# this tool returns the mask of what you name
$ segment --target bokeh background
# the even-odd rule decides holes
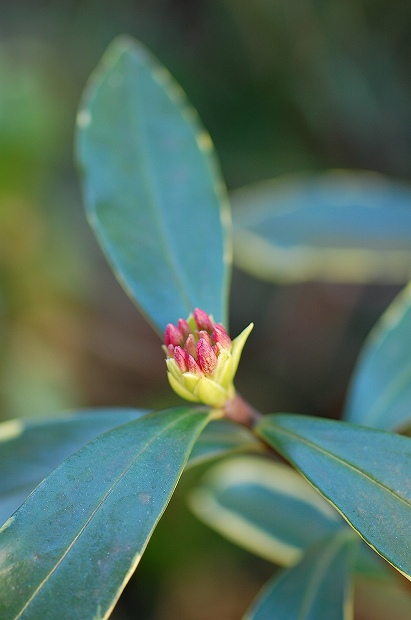
[[[253,182],[295,172],[315,172],[331,168],[370,169],[407,182],[411,175],[411,70],[411,4],[402,1],[360,0],[63,0],[56,1],[18,0],[1,5],[0,15],[0,419],[56,413],[73,408],[95,406],[164,407],[176,402],[167,385],[159,342],[114,279],[86,223],[73,156],[73,136],[76,111],[84,84],[110,41],[118,34],[129,33],[148,46],[180,82],[213,138],[228,188],[233,190]],[[238,388],[263,412],[286,411],[338,417],[355,360],[368,331],[401,287],[397,286],[308,283],[274,287],[235,270],[232,283],[231,330],[234,335],[252,320],[256,325],[238,374]],[[274,568],[223,540],[195,521],[184,505],[184,493],[202,472],[186,474],[138,569],[114,613],[116,620],[206,620],[237,620]],[[364,619],[369,617],[359,603],[357,616]]]

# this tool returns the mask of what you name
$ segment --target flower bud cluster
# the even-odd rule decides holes
[[[228,400],[234,397],[235,392],[233,382],[234,377],[244,344],[253,326],[251,323],[233,342],[222,324],[215,323],[212,316],[197,308],[187,320],[179,319],[177,326],[171,323],[167,325],[164,336],[164,343],[163,347],[167,356],[166,362],[168,371],[168,378],[172,387],[179,395],[188,400],[202,403],[215,407],[220,407]]]

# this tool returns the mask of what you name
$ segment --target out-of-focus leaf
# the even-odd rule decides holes
[[[293,565],[300,560],[305,550],[320,540],[348,526],[335,509],[330,506],[299,473],[284,464],[255,457],[239,457],[222,462],[209,470],[200,483],[189,495],[189,505],[198,518],[233,542],[265,559],[284,566]],[[370,577],[386,577],[388,565],[361,540],[355,568],[357,572]],[[203,434],[215,423],[211,422]]]
[[[158,63],[143,46],[123,36],[112,43],[91,80],[85,94],[78,117],[78,157],[84,173],[84,195],[90,222],[119,280],[160,332],[168,322],[175,322],[199,307],[214,315],[216,321],[227,322],[226,302],[231,261],[230,219],[227,196],[215,160],[211,139],[201,126],[195,112],[189,105],[184,94],[165,68]]]
[[[147,412],[129,409],[87,410],[51,418],[30,419],[26,420],[20,419],[11,420],[0,424],[0,522],[2,523],[14,512],[37,485],[67,458],[91,440],[106,431],[142,416]]]
[[[326,536],[346,527],[345,523],[338,514],[295,470],[283,464],[251,457],[241,457],[218,464],[208,472],[200,484],[190,495],[189,500],[190,506],[197,517],[234,542],[260,556],[275,563],[286,566],[294,564],[300,559],[305,549]]]
[[[332,171],[325,174],[312,176],[292,176],[247,187],[233,193],[234,245],[234,261],[240,268],[260,278],[277,282],[295,282],[311,280],[354,282],[407,282],[411,275],[411,187],[398,182],[389,181],[374,173],[343,171]]]
[[[195,466],[206,461],[234,453],[246,451],[262,451],[264,448],[259,440],[245,428],[226,420],[217,420],[209,423],[198,439],[189,457],[188,466]]]
[[[80,618],[84,620],[107,619],[123,588],[135,569],[151,535],[173,492],[195,441],[209,420],[209,415],[202,410],[182,407],[150,414],[104,433],[82,448],[63,463],[36,489],[0,530],[0,616],[3,620],[20,619],[69,620]]]
[[[409,482],[411,467],[411,438],[340,422],[305,416],[278,414],[271,414],[263,418],[255,428],[256,432],[286,458],[332,503],[369,545],[409,579],[411,579],[411,546],[409,533],[411,520],[411,488]]]
[[[396,579],[398,574],[392,571],[391,567],[384,559],[362,540],[356,557],[355,570],[357,575],[363,578],[385,580],[395,575]],[[401,580],[403,578],[398,576]]]
[[[360,357],[354,373],[345,413],[347,421],[384,430],[393,430],[411,424],[411,349],[410,344],[411,322],[411,286],[408,286],[392,303],[371,332]]]
[[[264,588],[248,612],[244,615],[244,620],[297,620],[349,620],[353,618],[353,593],[351,581],[352,555],[358,541],[353,534],[344,529],[329,539],[312,548],[305,553],[301,562],[292,568],[284,571]]]

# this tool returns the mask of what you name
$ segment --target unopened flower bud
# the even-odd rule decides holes
[[[199,365],[193,356],[189,354],[188,357],[188,371],[193,374],[196,375],[201,375],[204,373],[203,372]]]
[[[196,331],[196,334],[199,339],[203,339],[211,346],[213,346],[213,342],[211,337],[208,333],[208,332],[204,330],[199,330],[201,331]]]
[[[236,395],[233,382],[243,347],[254,324],[250,324],[233,342],[222,325],[214,322],[213,317],[197,307],[187,320],[180,319],[177,326],[171,324],[167,325],[164,338],[168,376],[169,381],[174,390],[185,399],[195,402],[200,402],[213,407],[222,407],[227,400],[231,400]]]
[[[167,348],[171,344],[175,346],[182,345],[184,341],[184,337],[181,331],[174,325],[170,323],[167,326],[165,331],[164,342]]]
[[[212,375],[217,365],[217,357],[213,350],[213,346],[202,337],[198,342],[196,347],[197,359],[200,367],[204,374],[208,375]]]
[[[230,349],[232,345],[232,342],[225,329],[221,324],[215,324],[213,328],[213,335],[212,333],[213,338],[216,343],[220,344],[223,349]]]
[[[178,328],[184,339],[186,339],[191,332],[191,329],[187,321],[183,319],[179,319],[178,324]]]
[[[181,347],[180,346],[176,346],[174,350],[174,358],[181,372],[187,372],[188,368],[188,355],[186,351]]]
[[[187,352],[195,358],[196,356],[196,341],[193,334],[191,333],[190,333],[185,343],[184,347]]]
[[[212,331],[213,325],[212,321],[209,315],[206,314],[203,310],[196,308],[194,311],[194,319],[197,326],[198,330]]]

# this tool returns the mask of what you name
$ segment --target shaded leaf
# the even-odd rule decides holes
[[[344,417],[351,422],[384,430],[393,430],[409,425],[411,421],[411,348],[409,344],[411,329],[411,286],[407,286],[384,313],[370,334],[364,346],[353,376]]]
[[[405,184],[388,180],[376,173],[345,171],[331,171],[324,174],[306,176],[292,175],[272,181],[263,182],[237,191],[232,195],[234,228],[234,258],[236,265],[257,277],[273,282],[296,282],[314,280],[353,282],[407,282],[411,274],[411,188]]]
[[[150,414],[109,431],[93,440],[60,465],[29,497],[0,530],[0,617],[4,620],[19,618],[26,620],[61,620],[107,618],[125,585],[136,567],[150,537],[174,490],[194,442],[210,418],[203,410],[182,407]]]
[[[264,417],[254,430],[293,464],[340,512],[369,545],[409,579],[411,574],[411,545],[409,535],[411,519],[411,488],[409,482],[409,474],[411,467],[411,439],[398,435],[352,425],[347,423],[295,415],[273,414]]]
[[[352,559],[353,552],[358,541],[353,537],[352,533],[342,530],[338,534],[310,549],[305,553],[300,563],[292,568],[283,571],[271,582],[264,588],[248,612],[244,615],[244,620],[297,620],[349,620],[353,618],[353,610],[351,577]]]
[[[228,291],[231,244],[229,237],[230,218],[227,197],[216,163],[210,137],[202,128],[195,112],[189,105],[184,94],[165,68],[141,45],[128,38],[120,37],[112,43],[88,85],[78,117],[78,156],[84,175],[84,194],[89,220],[120,282],[161,333],[168,322],[175,322],[199,307],[214,315],[215,320],[227,324],[226,300]]]

